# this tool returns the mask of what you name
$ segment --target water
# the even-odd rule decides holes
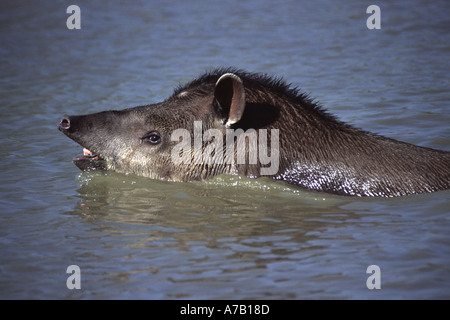
[[[81,174],[71,161],[82,149],[55,129],[61,114],[81,114],[158,102],[171,95],[173,88],[214,67],[229,66],[281,76],[309,93],[341,119],[362,128],[411,143],[450,151],[449,124],[450,25],[448,1],[381,1],[381,30],[366,29],[366,7],[357,1],[334,2],[330,1],[193,1],[75,2],[81,9],[81,30],[68,30],[66,25],[68,1],[1,1],[0,6],[1,112],[0,258],[0,299],[117,299],[121,298],[160,299],[450,299],[449,191],[392,199],[373,199],[342,197],[300,190],[268,180],[224,176],[204,182],[171,183],[111,172]],[[79,265],[81,272],[81,290],[69,290],[66,285],[68,265]],[[379,265],[381,272],[381,290],[369,290],[366,285],[368,265]]]

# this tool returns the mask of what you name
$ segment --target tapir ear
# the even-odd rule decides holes
[[[231,73],[225,73],[217,80],[215,87],[214,95],[217,102],[220,114],[222,115],[226,126],[228,127],[240,120],[244,112],[245,106],[245,94],[243,82],[239,77]]]

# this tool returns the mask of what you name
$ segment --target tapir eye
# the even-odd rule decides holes
[[[153,131],[149,133],[140,139],[142,140],[140,141],[144,141],[153,144],[159,144],[161,141],[161,137],[158,131]]]

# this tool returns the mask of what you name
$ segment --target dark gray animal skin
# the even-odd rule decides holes
[[[450,189],[450,152],[417,146],[364,131],[337,120],[305,95],[287,85],[279,79],[228,68],[211,71],[174,91],[173,95],[164,102],[117,111],[109,111],[79,116],[63,116],[58,126],[59,130],[84,147],[92,151],[95,156],[79,156],[73,160],[82,170],[105,169],[135,174],[152,178],[179,181],[201,180],[221,174],[240,174],[259,178],[262,165],[259,161],[255,164],[206,163],[176,164],[171,160],[171,151],[177,143],[169,138],[175,129],[184,128],[193,133],[193,121],[202,121],[203,130],[217,129],[225,135],[226,129],[268,129],[269,135],[272,129],[279,129],[279,169],[271,178],[309,189],[341,195],[394,197]],[[240,151],[236,145],[235,154]]]

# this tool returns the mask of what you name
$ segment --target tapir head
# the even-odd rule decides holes
[[[179,181],[202,179],[216,174],[237,172],[236,165],[231,162],[213,163],[175,163],[173,157],[174,149],[179,143],[173,136],[173,132],[180,129],[186,130],[194,138],[194,124],[201,124],[201,130],[214,129],[224,135],[227,129],[234,127],[239,123],[245,128],[255,124],[250,120],[242,121],[246,107],[246,96],[244,84],[240,77],[233,73],[208,74],[176,90],[172,96],[162,103],[136,107],[118,111],[107,111],[81,116],[63,116],[58,126],[60,131],[84,147],[84,155],[74,158],[74,163],[82,170],[106,169],[135,174],[152,178]],[[204,141],[200,149],[204,150],[208,142]],[[267,117],[274,116],[269,111]],[[196,157],[193,153],[187,157]]]

